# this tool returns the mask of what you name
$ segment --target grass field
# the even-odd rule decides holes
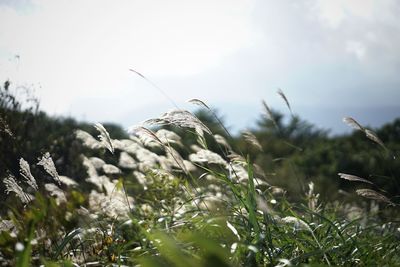
[[[271,184],[267,174],[245,154],[231,145],[229,132],[224,136],[215,134],[191,112],[180,110],[173,110],[129,129],[130,138],[114,139],[101,124],[93,125],[100,136],[94,136],[80,129],[75,130],[74,137],[91,153],[79,155],[79,161],[86,171],[85,179],[78,184],[74,179],[59,174],[50,154],[45,152],[37,162],[28,162],[22,158],[19,162],[20,177],[9,174],[3,181],[8,194],[7,209],[0,221],[0,261],[2,266],[265,266],[290,266],[294,265],[313,266],[400,266],[399,246],[400,230],[396,216],[386,217],[385,213],[397,214],[397,204],[384,194],[368,187],[372,182],[358,176],[340,173],[340,178],[366,186],[356,191],[360,196],[358,202],[324,201],[311,181],[294,202],[284,188]],[[345,121],[365,134],[368,138],[381,147],[386,147],[375,133],[364,128],[350,117]],[[255,150],[264,150],[254,133],[246,132],[243,139]],[[172,129],[179,129],[192,137],[190,146]],[[42,168],[43,177],[34,177],[31,172],[31,166]],[[207,105],[199,100],[191,101],[212,112]],[[209,146],[210,139],[216,146],[219,151],[212,151]]]

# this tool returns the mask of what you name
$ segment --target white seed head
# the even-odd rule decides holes
[[[216,153],[209,150],[204,149],[200,149],[200,150],[193,154],[190,154],[189,157],[190,161],[194,162],[195,163],[203,163],[216,164],[224,166],[227,166],[228,164],[220,155]]]
[[[246,131],[242,133],[242,134],[245,140],[250,144],[256,148],[261,151],[263,151],[263,149],[261,145],[255,135],[249,131]]]
[[[94,126],[99,132],[100,133],[98,136],[102,145],[106,148],[113,154],[114,152],[114,148],[109,134],[102,124],[98,123],[95,123]]]
[[[343,173],[339,173],[337,174],[341,177],[340,178],[351,181],[355,181],[362,182],[366,183],[373,184],[372,182],[364,178],[363,178],[353,175]]]
[[[21,201],[25,204],[26,204],[33,200],[33,196],[24,192],[22,188],[20,187],[16,181],[14,176],[10,174],[10,175],[3,180],[3,182],[6,188],[6,193],[14,192]]]
[[[55,165],[48,151],[42,157],[40,161],[36,164],[42,166],[47,173],[60,185],[61,185],[60,178],[59,180],[59,175],[55,167]]]
[[[147,120],[143,123],[148,125],[153,126],[172,125],[183,128],[191,128],[197,131],[202,131],[206,132],[211,135],[212,134],[208,127],[203,124],[197,117],[190,112],[186,110],[176,109],[163,114],[158,118]]]
[[[38,190],[38,187],[35,179],[31,173],[29,163],[22,158],[21,158],[19,162],[20,168],[20,172],[21,176],[25,179],[26,183],[36,191]]]

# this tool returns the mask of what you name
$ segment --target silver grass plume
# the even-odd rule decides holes
[[[229,162],[229,166],[225,166],[228,171],[228,176],[229,180],[233,180],[235,178],[238,182],[242,182],[247,183],[249,177],[248,175],[248,171],[245,165],[240,163],[234,162]],[[254,178],[255,181],[258,178]],[[255,184],[257,184],[256,181]]]
[[[310,232],[314,232],[313,231],[307,223],[300,219],[296,217],[292,216],[288,216],[281,219],[282,222],[288,224],[293,224],[296,229],[302,230],[306,230]]]
[[[183,146],[183,144],[181,142],[181,137],[177,134],[175,132],[164,129],[160,129],[155,133],[156,135],[163,144],[178,144],[179,146]]]
[[[356,120],[350,117],[344,117],[343,120],[343,122],[347,124],[351,127],[357,130],[364,131],[365,131],[365,128],[360,125]]]
[[[78,130],[75,131],[75,134],[76,138],[82,141],[84,146],[89,148],[92,149],[98,149],[102,147],[101,143],[93,137],[93,136],[86,132],[78,129]]]
[[[224,137],[218,134],[215,134],[214,137],[215,141],[219,144],[226,148],[228,150],[232,150],[231,146],[230,145]]]
[[[22,188],[20,187],[16,181],[14,176],[10,174],[10,175],[3,180],[3,182],[6,188],[6,193],[9,194],[10,192],[14,192],[21,201],[25,204],[26,204],[33,200],[33,196],[30,195],[24,192]]]
[[[167,156],[171,158],[177,165],[180,169],[184,171],[184,173],[188,174],[188,170],[187,170],[183,159],[179,153],[172,147],[171,146],[169,140],[166,136],[167,134],[171,137],[176,139],[178,136],[179,140],[181,138],[173,132],[161,129],[156,133],[154,133],[150,130],[143,127],[143,128],[147,130],[150,135],[164,148],[167,154]],[[160,139],[163,138],[164,142]],[[160,138],[157,136],[160,135]],[[162,135],[164,135],[164,139],[163,137]]]
[[[182,157],[175,149],[170,146],[167,146],[166,148],[167,156],[171,158],[184,173],[187,174],[189,173],[187,169],[184,161]]]
[[[192,99],[188,100],[188,102],[193,104],[196,105],[203,107],[209,110],[211,110],[209,106],[207,105],[202,101],[198,99]]]
[[[375,200],[384,202],[394,206],[395,204],[391,201],[385,196],[371,189],[360,189],[356,190],[356,192],[357,194],[363,197]]]
[[[279,96],[283,99],[291,114],[293,117],[293,113],[289,102],[286,96],[283,91],[279,88],[277,92]]]
[[[376,133],[371,130],[367,129],[365,129],[365,134],[367,138],[378,144],[386,150],[388,149],[386,147],[380,138],[378,137]]]
[[[168,155],[176,162],[178,167],[182,169],[185,173],[188,173],[183,160],[179,153],[174,149],[171,147],[168,138],[164,138],[164,143],[157,135],[157,134],[150,130],[142,126],[136,126],[129,128],[128,132],[141,136],[143,135],[146,136],[157,143],[163,148],[164,148]],[[159,133],[161,135],[166,134],[170,135],[174,132],[167,131],[166,130]],[[180,140],[180,137],[175,134],[174,138],[178,137]]]
[[[132,126],[128,129],[128,133],[132,134],[137,135],[142,142],[145,141],[144,145],[147,145],[145,144],[149,142],[145,140],[150,140],[154,141],[161,146],[164,146],[163,142],[160,139],[154,132],[147,128],[142,126]]]
[[[247,165],[247,162],[245,158],[241,155],[236,153],[237,152],[231,151],[231,153],[226,156],[230,159],[231,162],[238,163],[243,165]]]
[[[135,159],[128,154],[127,152],[123,151],[120,154],[118,165],[123,168],[128,169],[133,169],[137,168],[137,165]]]
[[[216,120],[226,133],[231,139],[232,137],[230,133],[226,127],[225,127],[223,123],[219,118],[215,112],[206,104],[201,100],[197,99],[191,99],[187,101],[192,104],[197,105],[206,108],[210,113]]]
[[[320,210],[320,206],[322,205],[318,205],[319,195],[314,192],[314,184],[315,183],[311,182],[308,184],[309,190],[306,194],[308,201],[308,206],[310,210],[314,212],[319,212]]]
[[[27,164],[29,163],[22,158],[21,158],[19,162],[20,168],[20,172],[21,176],[25,179],[26,183],[30,186],[36,191],[38,191],[38,187],[35,179],[31,173],[29,164]]]
[[[280,267],[293,266],[292,262],[290,260],[286,259],[278,259],[278,264],[274,267]]]
[[[83,166],[85,166],[87,174],[90,177],[97,177],[98,175],[97,171],[94,165],[91,160],[86,157],[87,156],[81,155],[82,162]]]
[[[135,154],[136,157],[139,162],[138,167],[139,170],[141,171],[145,171],[149,169],[149,168],[153,168],[156,167],[157,164],[160,163],[160,156],[153,152],[144,148],[138,148],[138,149]]]
[[[240,241],[241,239],[239,234],[236,228],[228,221],[226,221],[227,226],[238,239]]]
[[[117,167],[111,164],[104,164],[102,167],[103,172],[108,175],[113,175],[120,174],[121,172],[121,170]]]
[[[354,129],[362,131],[366,136],[367,138],[376,143],[386,150],[388,150],[387,149],[382,140],[378,137],[376,133],[371,130],[365,128],[354,119],[350,117],[345,117],[343,118],[343,122],[344,122]]]
[[[4,231],[9,233],[13,232],[12,231],[15,227],[15,225],[12,220],[5,220],[0,217],[0,233]]]
[[[363,178],[353,175],[343,173],[339,173],[337,174],[341,177],[340,178],[351,181],[355,181],[362,182],[366,183],[373,184],[372,182],[364,178]]]
[[[114,151],[114,148],[109,134],[102,124],[98,123],[93,124],[95,125],[93,126],[99,131],[100,135],[98,135],[100,141],[104,147],[108,149],[113,155]]]
[[[72,179],[66,176],[59,176],[61,183],[69,187],[72,186],[70,187],[74,187],[78,185],[78,183]]]
[[[62,203],[68,202],[67,201],[64,191],[62,190],[54,184],[52,183],[47,183],[49,184],[45,184],[45,188],[48,193],[53,197],[55,197],[56,201],[56,204],[59,205]]]
[[[38,165],[42,166],[47,173],[59,184],[57,185],[61,185],[60,178],[59,180],[59,175],[55,167],[55,165],[49,153],[50,152],[46,152],[37,164]]]
[[[202,131],[206,132],[211,135],[213,135],[209,128],[200,121],[197,117],[187,110],[176,109],[165,113],[158,118],[147,120],[143,123],[152,126],[172,125],[184,128],[191,128],[196,130],[196,132]]]
[[[190,154],[189,157],[190,161],[194,162],[195,163],[201,163],[216,164],[224,166],[227,166],[228,164],[220,155],[216,153],[209,150],[204,149],[200,149],[200,150],[193,154]]]
[[[145,190],[149,189],[147,188],[148,180],[146,179],[146,175],[145,175],[142,173],[138,171],[133,171],[133,174],[138,182],[143,186],[144,190]]]
[[[96,157],[90,157],[89,159],[91,163],[92,163],[96,170],[98,170],[102,168],[104,164],[105,165],[106,164],[104,160],[100,158]]]
[[[262,100],[262,104],[265,112],[265,117],[270,120],[271,120],[274,126],[278,131],[279,129],[278,125],[274,118],[272,111],[264,100]]]
[[[261,145],[255,135],[249,131],[244,131],[242,134],[245,140],[246,141],[250,144],[256,148],[261,151],[263,151],[263,149]]]

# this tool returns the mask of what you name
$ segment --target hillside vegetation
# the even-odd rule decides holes
[[[88,124],[69,118],[54,118],[40,111],[38,102],[29,93],[21,96],[6,82],[0,89],[0,171],[2,196],[0,200],[0,266],[289,266],[293,265],[316,266],[332,265],[361,266],[400,266],[400,258],[397,253],[400,245],[399,216],[400,169],[398,155],[400,148],[400,118],[378,129],[369,129],[348,116],[344,122],[355,129],[350,135],[333,136],[293,114],[287,99],[282,91],[278,92],[288,106],[288,116],[269,109],[267,103],[262,102],[263,111],[254,129],[243,131],[240,135],[232,136],[217,113],[200,100],[194,99],[190,101],[200,109],[194,114],[184,110],[173,110],[134,126],[127,131],[114,124]]]

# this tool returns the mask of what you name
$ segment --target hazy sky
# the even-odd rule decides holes
[[[142,78],[128,70],[132,68],[140,72],[157,85],[181,108],[196,109],[185,102],[189,99],[198,98],[215,107],[226,117],[227,124],[237,129],[252,125],[262,111],[260,102],[263,98],[271,107],[286,112],[284,104],[275,92],[281,87],[289,99],[295,113],[324,128],[333,128],[336,133],[348,128],[341,122],[342,116],[352,116],[363,124],[376,126],[400,116],[400,2],[395,0],[267,0],[171,1],[159,0],[133,1],[67,0],[63,1],[47,0],[0,0],[0,81],[10,80],[16,85],[27,85],[35,89],[41,100],[41,107],[52,114],[71,115],[77,118],[92,121],[112,121],[128,126],[158,115],[174,107],[169,100]]]

